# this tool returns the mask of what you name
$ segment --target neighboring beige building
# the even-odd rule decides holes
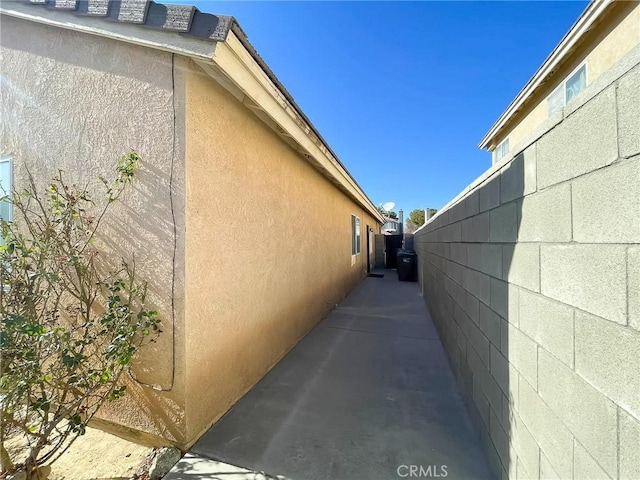
[[[0,158],[18,190],[25,180],[28,167],[42,185],[61,167],[76,182],[110,175],[116,160],[130,148],[140,154],[144,163],[134,188],[106,220],[107,240],[116,252],[135,258],[139,274],[150,281],[151,295],[165,322],[159,342],[145,352],[133,372],[139,382],[131,382],[131,394],[103,413],[103,427],[146,443],[173,443],[187,449],[360,281],[374,262],[373,233],[379,233],[383,218],[250,44],[233,18],[200,13],[196,8],[124,0],[119,2],[60,0],[41,6],[38,1],[1,3],[1,94]]]
[[[530,143],[544,131],[548,122],[558,123],[562,117],[562,109],[590,85],[598,81],[602,75],[640,43],[640,3],[636,1],[621,1],[606,0],[591,2],[573,26],[480,142],[479,147],[492,152],[493,163],[504,163],[521,151],[523,146]]]

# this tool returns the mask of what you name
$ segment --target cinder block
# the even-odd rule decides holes
[[[619,323],[626,324],[627,298],[626,247],[611,245],[586,245],[573,244],[569,245],[541,245],[541,290],[544,295]]]
[[[448,267],[450,278],[459,285],[462,285],[463,279],[463,271],[464,267],[457,263],[449,261],[448,263]]]
[[[556,472],[546,456],[542,452],[540,455],[540,479],[547,480],[562,480]]]
[[[536,191],[536,173],[535,150],[535,143],[517,156],[501,170],[501,203],[505,203]]]
[[[473,275],[475,271],[469,268],[465,267],[464,266],[462,273],[462,283],[461,285],[464,290],[469,291],[470,291],[472,287],[471,286],[473,279]]]
[[[508,315],[505,319],[510,323],[516,326],[520,325],[519,324],[519,293],[521,289],[514,285],[510,285],[508,289]]]
[[[517,468],[518,458],[517,454],[512,446],[510,449],[510,459],[508,463],[507,468],[506,476],[503,474],[502,480],[515,480],[517,477]]]
[[[517,237],[518,222],[517,221],[517,204],[513,202],[501,206],[490,211],[490,242],[503,242],[501,243],[515,242]]]
[[[451,260],[459,264],[463,265],[467,265],[467,245],[463,243],[454,243],[450,245],[450,256]]]
[[[481,371],[482,371],[480,378],[482,388],[488,400],[492,410],[499,414],[501,411],[502,396],[502,392],[500,388],[495,380],[491,375],[488,370],[483,367]]]
[[[507,396],[503,394],[502,399],[502,408],[500,417],[500,421],[506,431],[510,431],[510,425],[512,417],[515,413],[515,407],[510,402]],[[500,387],[500,382],[496,381],[499,385]]]
[[[491,373],[504,394],[508,396],[510,388],[509,363],[505,357],[491,344],[490,349],[491,349],[490,368]]]
[[[467,218],[461,222],[461,242],[471,242],[474,234],[473,229],[473,224],[472,226],[473,218]]]
[[[578,441],[575,441],[574,450],[574,478],[578,479],[601,480],[610,480],[610,476],[606,474],[604,470],[600,467],[596,461]]]
[[[473,377],[473,373],[468,364],[468,358],[467,360],[466,349],[465,352],[465,357],[461,361],[461,388],[464,395],[468,397],[472,397]]]
[[[519,388],[519,414],[526,427],[533,436],[554,470],[559,474],[560,478],[567,479],[573,478],[573,436],[560,420],[546,405],[530,385],[521,377]]]
[[[461,286],[454,282],[453,285],[453,292],[452,294],[453,302],[459,306],[464,309],[466,304],[466,297],[467,293]],[[453,314],[453,309],[452,312]]]
[[[460,305],[456,302],[454,302],[453,307],[453,317],[455,322],[463,329],[463,333],[467,336],[467,322],[472,323]]]
[[[569,184],[562,184],[528,196],[522,199],[518,235],[518,241],[523,242],[567,242],[571,240],[572,231],[571,204],[571,190]]]
[[[570,307],[523,289],[519,296],[519,328],[526,334],[566,364],[573,367],[574,352],[573,345],[574,339],[573,316],[574,310]]]
[[[490,436],[489,429],[479,431],[481,444],[485,453],[489,467],[494,477],[499,479],[502,478],[504,466],[503,466],[499,456],[493,443]]]
[[[619,409],[620,431],[619,447],[620,455],[620,478],[625,480],[640,479],[640,420],[634,418],[623,410]]]
[[[501,462],[503,466],[509,464],[509,438],[498,418],[498,417],[492,409],[490,412],[490,435]]]
[[[516,460],[516,479],[519,480],[530,480],[537,477],[533,476],[533,475],[528,473],[525,468],[524,465],[519,457]],[[542,478],[544,477],[539,477]]]
[[[474,377],[473,384],[473,399],[481,418],[482,423],[484,424],[484,428],[488,429],[490,420],[490,408],[489,403],[483,391],[479,382]]]
[[[466,298],[465,311],[468,315],[471,320],[477,325],[479,324],[479,307],[480,303],[478,299],[472,294],[467,292],[466,294]]]
[[[465,217],[465,210],[464,199],[460,199],[458,202],[449,208],[449,223],[453,223],[457,222],[461,220]]]
[[[465,200],[465,216],[468,217],[474,216],[478,214],[480,210],[479,207],[479,194],[478,190],[475,190],[467,196]]]
[[[445,291],[446,291],[449,295],[454,296],[455,289],[457,285],[449,276],[445,276],[444,279],[444,283],[443,281]],[[446,268],[445,266],[445,272],[446,270],[447,266]]]
[[[489,241],[490,229],[490,212],[484,212],[471,218],[471,225],[470,240],[468,241],[475,242],[485,242]]]
[[[509,390],[508,395],[509,401],[513,408],[517,410],[519,403],[519,381],[520,375],[517,369],[509,363]]]
[[[580,312],[576,312],[575,327],[575,368],[578,373],[597,389],[618,404],[622,406],[637,418],[640,418],[640,332],[629,328],[617,325],[600,318]]]
[[[572,182],[573,228],[573,237],[575,241],[585,243],[640,243],[640,223],[638,216],[640,209],[640,162],[636,160],[631,160],[599,170]]]
[[[464,355],[466,358],[466,337],[460,326],[457,323],[453,322],[451,322],[455,325],[454,329],[456,333],[456,342],[461,351]]]
[[[628,264],[628,280],[629,324],[640,332],[640,247],[635,246],[633,247],[629,247],[627,260]]]
[[[501,336],[500,317],[491,309],[482,303],[479,303],[479,327],[493,345],[498,349],[500,348]]]
[[[539,189],[570,179],[605,166],[616,160],[618,155],[617,144],[615,88],[611,87],[602,92],[544,136],[537,143],[537,184]]]
[[[540,248],[538,244],[520,243],[516,244],[503,246],[503,273],[502,278],[509,282],[537,292],[540,292]]]
[[[440,228],[441,227],[449,224],[449,212],[450,211],[446,210],[444,211],[438,212],[438,216],[436,218],[436,228]]]
[[[618,83],[617,97],[618,119],[618,125],[620,152],[620,157],[628,157],[640,153],[640,68],[636,67],[620,79]]]
[[[440,241],[445,243],[460,242],[461,240],[461,222],[456,222],[448,225],[437,231],[440,236]]]
[[[489,369],[490,361],[490,352],[489,341],[474,323],[470,322],[463,327],[469,343],[471,344],[484,365]]]
[[[478,298],[478,299],[486,304],[490,304],[490,277],[480,272],[476,271],[471,271],[472,273],[471,279],[469,287],[469,291]]]
[[[519,459],[523,464],[527,472],[530,473],[528,478],[538,478],[540,470],[539,454],[539,447],[536,441],[524,424],[518,414],[512,417],[510,432],[510,438]],[[539,478],[548,478],[541,476]]]
[[[514,366],[525,380],[535,387],[537,386],[537,344],[523,333],[516,327],[509,325],[508,332],[508,352],[505,356],[509,360],[510,364]]]
[[[469,267],[496,278],[501,278],[502,274],[502,245],[486,244],[468,244],[468,259]]]
[[[472,344],[468,344],[466,353],[467,363],[474,376],[479,375],[478,370],[484,365],[486,366],[481,359]]]
[[[480,249],[481,261],[481,266],[480,271],[496,278],[501,278],[502,272],[502,254],[500,245],[482,244]]]
[[[508,330],[509,324],[506,320],[502,319],[501,320],[501,338],[500,349],[503,354],[506,355],[508,354]]]
[[[497,207],[500,203],[500,175],[498,171],[488,179],[478,188],[479,196],[479,207],[481,212]]]
[[[538,393],[543,400],[563,422],[580,442],[607,472],[612,477],[616,477],[617,467],[617,409],[616,405],[595,389],[569,368],[544,350],[540,348],[539,353],[538,384]],[[589,477],[576,475],[577,478],[591,478]]]
[[[509,285],[505,282],[492,278],[490,284],[491,295],[490,307],[499,315],[509,321],[509,310],[508,306],[509,302]]]

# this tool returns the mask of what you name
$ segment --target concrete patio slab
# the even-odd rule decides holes
[[[195,444],[190,453],[204,460],[211,459],[257,471],[298,480],[381,480],[409,478],[411,471],[421,473],[423,478],[483,479],[491,477],[477,437],[472,428],[445,354],[416,283],[399,282],[395,271],[381,271],[385,278],[367,278],[323,321],[303,339],[244,397]],[[207,477],[167,476],[172,479]]]
[[[277,480],[277,478],[269,476],[262,472],[256,472],[246,469],[187,453],[164,478],[164,480],[194,480],[199,479],[218,480]]]

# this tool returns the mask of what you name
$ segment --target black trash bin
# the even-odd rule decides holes
[[[397,250],[397,269],[399,281],[416,281],[417,261],[417,255],[415,251],[401,250]]]

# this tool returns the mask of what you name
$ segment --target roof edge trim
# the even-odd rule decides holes
[[[563,62],[572,51],[577,43],[590,29],[594,23],[598,19],[613,5],[615,0],[592,0],[577,20],[514,99],[478,144],[479,149],[487,149],[494,138],[519,109],[535,92],[542,83],[556,67]]]
[[[125,42],[203,60],[211,60],[218,42],[198,38],[167,30],[154,29],[132,23],[114,22],[108,22],[102,17],[95,17],[75,15],[66,10],[54,9],[35,8],[32,4],[13,1],[1,1],[0,6],[0,14],[38,23],[65,29]],[[230,28],[235,22],[231,18],[228,23]]]
[[[383,218],[373,203],[341,162],[271,70],[257,53],[238,24],[234,22],[226,42],[221,44],[214,55],[214,63],[251,101],[261,108],[284,133],[298,145],[300,153],[312,164],[319,164],[323,170],[345,189],[357,202],[375,218],[383,224]]]

